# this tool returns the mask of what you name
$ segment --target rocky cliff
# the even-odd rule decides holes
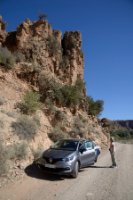
[[[4,22],[0,22],[1,35],[0,36],[2,45],[7,47],[10,51],[17,54],[21,56],[23,55],[22,61],[29,62],[36,68],[36,71],[41,70],[42,74],[44,70],[46,72],[52,73],[60,80],[64,83],[70,84],[74,84],[78,77],[83,79],[83,56],[81,48],[81,36],[80,32],[74,31],[76,32],[67,32],[62,36],[62,32],[55,30],[53,30],[46,20],[40,20],[33,22],[27,19],[18,27],[16,31],[7,33],[5,29]]]
[[[32,161],[39,151],[48,148],[50,144],[58,138],[65,137],[75,137],[78,135],[81,137],[89,138],[94,140],[103,147],[107,146],[109,136],[108,129],[102,126],[101,121],[94,116],[88,115],[86,103],[86,91],[84,83],[84,62],[82,50],[82,41],[80,32],[65,32],[64,35],[59,31],[53,29],[46,20],[40,20],[32,22],[27,19],[22,24],[17,27],[16,31],[10,32],[6,32],[6,26],[2,19],[0,19],[0,142],[0,148],[4,155],[8,155],[4,152],[10,152],[7,157],[0,157],[1,163],[0,173],[3,174],[8,162],[8,171],[11,177],[16,175],[14,174],[19,174],[19,170],[23,170],[26,165]],[[38,97],[40,98],[38,109],[34,109],[37,105]],[[35,93],[39,96],[34,97]],[[30,112],[26,110],[30,108]]]

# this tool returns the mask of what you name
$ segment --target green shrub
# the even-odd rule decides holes
[[[16,158],[21,159],[25,158],[27,154],[27,145],[24,141],[23,143],[19,143],[14,145]]]
[[[57,90],[60,86],[59,82],[58,84],[57,82],[53,76],[50,75],[52,74],[42,74],[39,78],[39,85],[41,92],[44,92],[53,90],[57,88]]]
[[[58,106],[74,107],[77,105],[79,105],[84,97],[84,93],[85,85],[82,80],[77,80],[75,84],[76,85],[63,85],[63,86],[59,83],[52,77],[45,75],[44,75],[39,78],[40,91],[42,95],[41,99],[42,99],[43,103],[46,99],[48,99],[53,103],[54,103]]]
[[[54,96],[53,94],[54,98],[54,102],[55,101],[57,105],[62,106],[64,101],[64,96],[62,92],[61,86],[56,86],[53,90]]]
[[[100,114],[103,110],[103,106],[104,102],[101,100],[94,101],[92,97],[87,97],[88,107],[89,107],[88,112],[89,115],[93,115],[96,116],[100,115]]]
[[[76,89],[80,92],[83,93],[85,89],[85,82],[81,79],[77,79],[77,80],[75,84]]]
[[[41,96],[41,99],[44,103],[45,101],[49,102],[48,101],[52,102],[52,103],[56,101],[57,104],[59,104],[62,98],[61,85],[61,84],[56,81],[53,77],[48,74],[47,76],[47,74],[43,74],[43,75],[39,77],[39,84]]]
[[[8,147],[7,152],[9,159],[19,159],[20,160],[25,158],[27,154],[27,143],[23,142],[21,143],[17,143],[13,145]]]
[[[34,117],[33,119],[28,117],[29,116],[24,115],[20,117],[19,117],[16,122],[13,122],[12,125],[13,128],[16,133],[20,138],[21,139],[26,139],[28,140],[33,139],[37,132],[39,127],[39,123]]]
[[[130,130],[129,132],[131,137],[133,137],[133,130]]]
[[[2,141],[0,141],[0,176],[3,174],[7,173],[8,169],[9,169],[8,162],[8,156],[6,151],[6,147],[2,144]]]
[[[69,136],[67,134],[63,132],[59,126],[57,126],[53,128],[52,132],[48,133],[49,138],[54,142],[55,142],[61,139],[67,138]]]
[[[27,92],[24,96],[23,101],[22,99],[22,103],[18,103],[17,105],[20,109],[22,113],[27,114],[32,114],[36,112],[38,108],[39,110],[40,106],[40,102],[39,104],[40,97],[41,96],[37,93],[31,91]]]
[[[117,139],[127,139],[131,138],[131,135],[129,130],[122,130],[118,129],[120,130],[113,130],[110,132],[111,136],[111,137],[115,137]]]
[[[66,85],[62,87],[61,90],[63,96],[62,101],[61,103],[63,103],[61,104],[67,107],[71,107],[79,104],[82,98],[81,94],[78,89],[74,86],[70,86]]]
[[[7,111],[6,113],[8,117],[15,118],[18,116],[18,113],[14,111]]]
[[[12,69],[14,66],[15,61],[14,57],[10,51],[5,47],[0,47],[0,64],[7,70]]]
[[[82,80],[78,79],[75,84],[76,85],[65,85],[60,89],[62,94],[61,102],[63,106],[70,107],[72,107],[80,104],[82,100],[84,95],[83,96],[83,91],[85,87],[85,85]]]

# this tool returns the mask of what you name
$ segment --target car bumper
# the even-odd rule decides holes
[[[54,168],[54,169],[42,166],[40,166],[44,171],[49,173],[61,175],[67,175],[72,173],[72,171],[69,167],[63,168]]]
[[[46,172],[56,174],[63,175],[72,174],[73,169],[74,167],[74,163],[70,162],[67,163],[63,162],[59,161],[61,162],[58,162],[55,164],[44,163],[44,160],[43,159],[35,161],[35,164],[39,166],[38,167],[45,171]]]

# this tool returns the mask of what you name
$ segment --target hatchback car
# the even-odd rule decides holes
[[[101,151],[100,147],[96,145],[94,141],[81,139],[64,139],[56,142],[55,144],[45,151],[43,153],[41,157],[35,161],[35,164],[46,171],[52,173],[63,175],[72,175],[72,177],[76,178],[80,169],[94,164],[96,162],[99,155]]]

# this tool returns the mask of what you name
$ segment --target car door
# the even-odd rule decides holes
[[[90,164],[94,163],[95,157],[95,150],[92,142],[90,141],[85,141],[80,147],[79,151],[81,166],[82,167],[88,166]]]
[[[87,141],[85,142],[86,150],[86,165],[89,165],[94,163],[95,157],[95,151],[93,143],[91,141]]]
[[[82,167],[86,166],[87,162],[87,155],[85,142],[80,146],[79,151],[79,156],[81,167]]]

